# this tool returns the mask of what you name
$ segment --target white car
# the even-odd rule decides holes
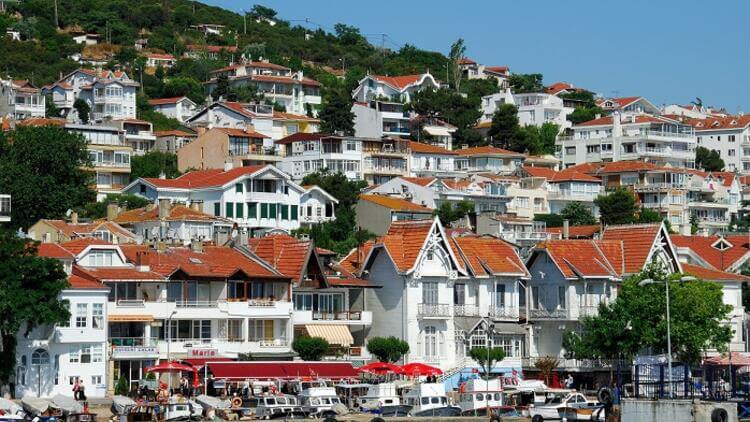
[[[554,398],[542,405],[537,406],[533,405],[529,407],[529,412],[532,422],[541,422],[545,420],[561,420],[564,418],[567,420],[581,420],[604,421],[605,417],[604,406],[597,402],[587,400],[583,394],[574,392],[562,398],[558,397]]]

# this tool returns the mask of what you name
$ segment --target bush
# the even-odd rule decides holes
[[[129,393],[129,386],[127,381],[125,377],[124,376],[120,376],[115,385],[115,394],[118,395],[127,396]]]
[[[379,361],[384,362],[395,362],[401,359],[401,357],[409,352],[409,347],[408,343],[393,336],[388,337],[375,337],[370,339],[367,344],[367,350],[378,358]]]
[[[299,355],[302,360],[309,361],[319,361],[325,354],[329,348],[329,344],[325,339],[318,337],[296,337],[292,344],[292,349]]]

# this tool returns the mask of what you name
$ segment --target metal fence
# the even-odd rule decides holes
[[[672,368],[671,377],[669,375],[668,365],[664,364],[640,364],[633,366],[632,379],[632,390],[625,388],[628,395],[638,398],[657,399],[667,399],[671,398],[680,399],[690,399],[694,398],[695,392],[695,383],[692,377],[688,366],[680,364],[674,364]]]

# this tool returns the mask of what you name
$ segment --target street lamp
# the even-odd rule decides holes
[[[174,309],[167,319],[167,357],[168,365],[171,360],[170,353],[171,335],[171,321],[173,316],[178,312]],[[169,382],[168,388],[171,389],[172,387],[172,373],[170,370],[168,373],[168,384]]]
[[[671,340],[670,313],[669,288],[669,280],[661,280],[645,279],[638,282],[638,286],[644,287],[643,286],[655,284],[665,284],[666,288],[666,307],[667,329],[667,348],[668,370],[668,378],[670,398],[674,398],[672,384],[672,363]],[[698,279],[694,277],[690,276],[684,276],[679,279],[680,282],[694,281]]]

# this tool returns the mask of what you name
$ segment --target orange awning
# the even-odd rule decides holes
[[[108,315],[108,322],[150,322],[154,321],[153,315],[141,314],[143,315]]]

